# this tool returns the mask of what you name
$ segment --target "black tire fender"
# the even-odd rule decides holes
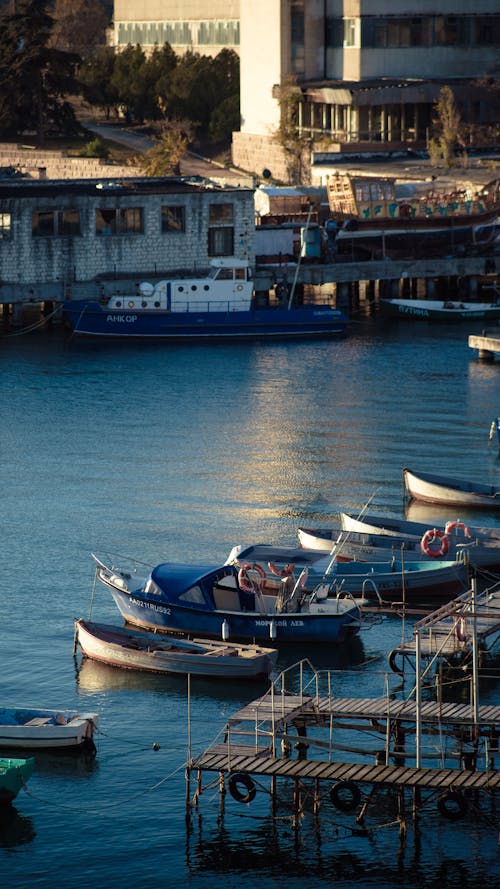
[[[441,815],[442,815],[449,820],[456,821],[462,818],[466,813],[468,808],[466,800],[462,794],[458,792],[449,790],[442,794],[439,798],[437,803],[437,807]]]
[[[244,803],[250,803],[254,798],[256,794],[256,787],[251,777],[244,773],[235,773],[230,776],[228,783],[229,792],[236,801]]]
[[[340,781],[333,785],[330,790],[330,798],[333,805],[342,812],[350,812],[357,808],[361,801],[361,793],[357,784],[351,781]]]

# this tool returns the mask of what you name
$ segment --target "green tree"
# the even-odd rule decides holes
[[[158,176],[177,175],[181,174],[180,160],[185,153],[192,137],[192,129],[190,121],[166,120],[156,126],[156,134],[154,138],[155,143],[153,147],[136,160],[147,176]]]
[[[274,134],[274,138],[281,146],[285,155],[289,181],[295,184],[304,182],[308,166],[305,162],[305,158],[309,156],[310,144],[310,137],[301,134],[298,125],[298,108],[302,98],[301,90],[296,84],[294,78],[289,78],[279,87],[278,100],[280,108],[280,123]]]
[[[94,53],[86,58],[78,70],[78,76],[79,90],[85,102],[102,110],[106,118],[109,118],[112,110],[118,113],[119,98],[118,92],[113,83],[113,75],[115,60],[115,52],[113,47],[104,46],[98,48]]]
[[[62,52],[50,46],[53,24],[53,20],[46,10],[48,3],[43,0],[25,0],[17,4],[17,12],[0,16],[0,133],[8,136],[29,131],[36,131],[39,144],[43,145],[48,128],[64,133],[75,132],[78,128],[73,112],[64,97],[75,92],[74,72],[79,56]]]
[[[434,134],[429,143],[429,153],[432,160],[436,161],[441,157],[445,167],[451,167],[455,150],[458,147],[465,149],[464,131],[460,114],[455,102],[453,91],[449,86],[444,86],[440,91],[438,99],[434,107],[435,115],[433,119]]]
[[[109,24],[109,17],[103,5],[102,0],[54,0],[53,9],[54,26],[52,31],[51,44],[60,50],[78,53],[84,58],[94,51],[97,46],[106,44],[106,29]]]
[[[141,72],[144,66],[146,59],[145,53],[138,44],[134,46],[128,44],[123,51],[116,54],[112,77],[111,84],[116,93],[119,103],[124,107],[126,117],[140,121],[144,120],[144,96],[142,76]]]

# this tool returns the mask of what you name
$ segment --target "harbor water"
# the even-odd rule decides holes
[[[267,684],[192,680],[188,707],[187,679],[125,672],[73,657],[73,620],[80,617],[121,624],[108,590],[94,583],[92,552],[139,559],[148,565],[167,560],[223,562],[234,545],[267,542],[295,545],[297,528],[335,525],[338,512],[363,510],[426,521],[437,515],[478,523],[478,516],[403,503],[402,470],[405,466],[499,485],[498,443],[488,441],[489,426],[500,410],[499,364],[480,362],[467,344],[469,329],[366,320],[353,325],[348,338],[338,341],[190,346],[87,344],[67,340],[61,329],[0,339],[2,558],[1,572],[0,675],[2,706],[76,708],[100,713],[96,758],[41,756],[26,789],[16,798],[12,811],[0,815],[0,871],[5,889],[87,885],[109,889],[182,886],[198,889],[210,885],[299,889],[334,885],[339,889],[451,889],[499,887],[498,824],[494,811],[451,824],[430,808],[402,840],[396,823],[364,834],[324,803],[317,818],[306,810],[297,831],[291,824],[291,789],[274,815],[264,788],[248,806],[226,797],[222,816],[216,774],[186,821],[185,761],[220,737],[231,714],[267,690]],[[334,670],[334,695],[378,697],[385,695],[389,652],[411,629],[412,617],[388,615],[347,645],[280,652],[281,668],[307,656],[317,668]],[[500,703],[494,682],[481,683],[481,703]],[[481,524],[500,525],[500,515],[480,513]]]

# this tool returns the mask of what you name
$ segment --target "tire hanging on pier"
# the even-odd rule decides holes
[[[244,803],[250,803],[255,798],[256,792],[256,788],[252,779],[249,775],[242,773],[236,773],[230,776],[228,783],[229,792],[236,801]]]
[[[330,798],[333,805],[339,810],[343,812],[350,812],[356,809],[359,805],[361,801],[361,793],[356,783],[352,781],[340,781],[332,786],[330,790]]]
[[[449,820],[456,821],[462,818],[467,813],[467,801],[461,793],[454,791],[447,791],[438,798],[437,807],[441,815],[442,815]]]

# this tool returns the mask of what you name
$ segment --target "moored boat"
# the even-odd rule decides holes
[[[347,173],[337,171],[327,182],[328,201],[333,220],[337,223],[333,245],[339,255],[362,260],[386,258],[412,258],[419,255],[425,256],[462,255],[470,250],[477,253],[492,245],[497,235],[497,220],[500,202],[500,179],[493,179],[478,191],[470,182],[465,181],[451,191],[447,180],[406,184],[398,183],[395,177],[377,177],[351,171]]]
[[[410,535],[416,539],[421,539],[429,528],[445,526],[445,521],[439,518],[431,518],[424,522],[402,519],[392,516],[385,516],[363,512],[357,516],[343,512],[338,515],[342,530],[390,536]],[[492,526],[479,526],[457,521],[446,522],[445,532],[452,540],[456,537],[463,541],[465,537],[472,542],[484,542],[500,540],[500,528]]]
[[[268,679],[275,666],[278,655],[277,649],[208,640],[187,640],[79,619],[75,623],[75,632],[78,643],[85,656],[115,667],[156,673],[188,675],[226,679]]]
[[[308,564],[305,588],[311,595],[324,594],[334,599],[343,593],[368,606],[405,601],[426,608],[434,604],[444,602],[464,591],[468,585],[468,569],[466,563],[446,559],[445,555],[435,559],[412,559],[407,562],[402,556],[386,552],[379,553],[375,559],[340,561],[333,555],[311,550],[299,550]],[[296,566],[290,559],[291,548],[257,544],[239,550],[233,563],[237,566],[250,565],[259,572],[264,590],[269,590],[290,573],[295,583],[294,570]]]
[[[476,568],[500,568],[500,540],[493,539],[481,541],[472,538],[465,523],[447,522],[447,528],[425,528],[420,536],[411,534],[389,534],[331,529],[297,529],[300,545],[324,553],[328,552],[338,561],[343,561],[356,559],[360,561],[374,561],[395,555],[406,562],[420,560],[432,560],[436,558],[457,559],[466,559],[470,566]],[[457,524],[463,525],[463,530],[458,533],[454,533]]]
[[[26,707],[2,708],[0,710],[0,747],[9,749],[48,750],[52,751],[83,750],[95,750],[93,742],[94,732],[98,724],[99,717],[97,713],[84,712],[73,710],[54,710]]]
[[[298,304],[290,299],[288,292],[283,294],[283,298],[273,303],[259,300],[254,291],[251,268],[247,261],[233,258],[212,259],[210,276],[163,280],[155,284],[144,282],[139,285],[136,293],[117,293],[95,299],[69,300],[64,303],[64,317],[74,336],[174,341],[193,341],[277,339],[296,339],[327,336],[340,337],[346,335],[348,318],[330,303],[318,304]]]
[[[341,643],[359,632],[361,614],[359,604],[348,595],[328,598],[315,592],[309,593],[305,587],[306,567],[296,579],[288,575],[274,579],[274,586],[265,585],[262,572],[249,565],[226,564],[217,566],[175,563],[160,563],[142,580],[128,569],[110,568],[95,556],[97,578],[110,589],[114,601],[126,622],[150,630],[231,640],[258,642],[271,639],[273,643],[320,642]]]
[[[410,497],[423,502],[443,504],[473,508],[500,509],[500,487],[457,478],[413,471],[407,468],[403,468],[403,482],[406,494]]]
[[[465,302],[449,300],[405,299],[384,299],[379,300],[382,313],[391,317],[402,317],[410,319],[444,323],[480,320],[500,319],[500,302],[496,303]]]
[[[2,757],[0,760],[0,804],[9,804],[15,799],[19,792],[26,784],[33,772],[35,764],[34,758],[21,759],[7,758]]]

